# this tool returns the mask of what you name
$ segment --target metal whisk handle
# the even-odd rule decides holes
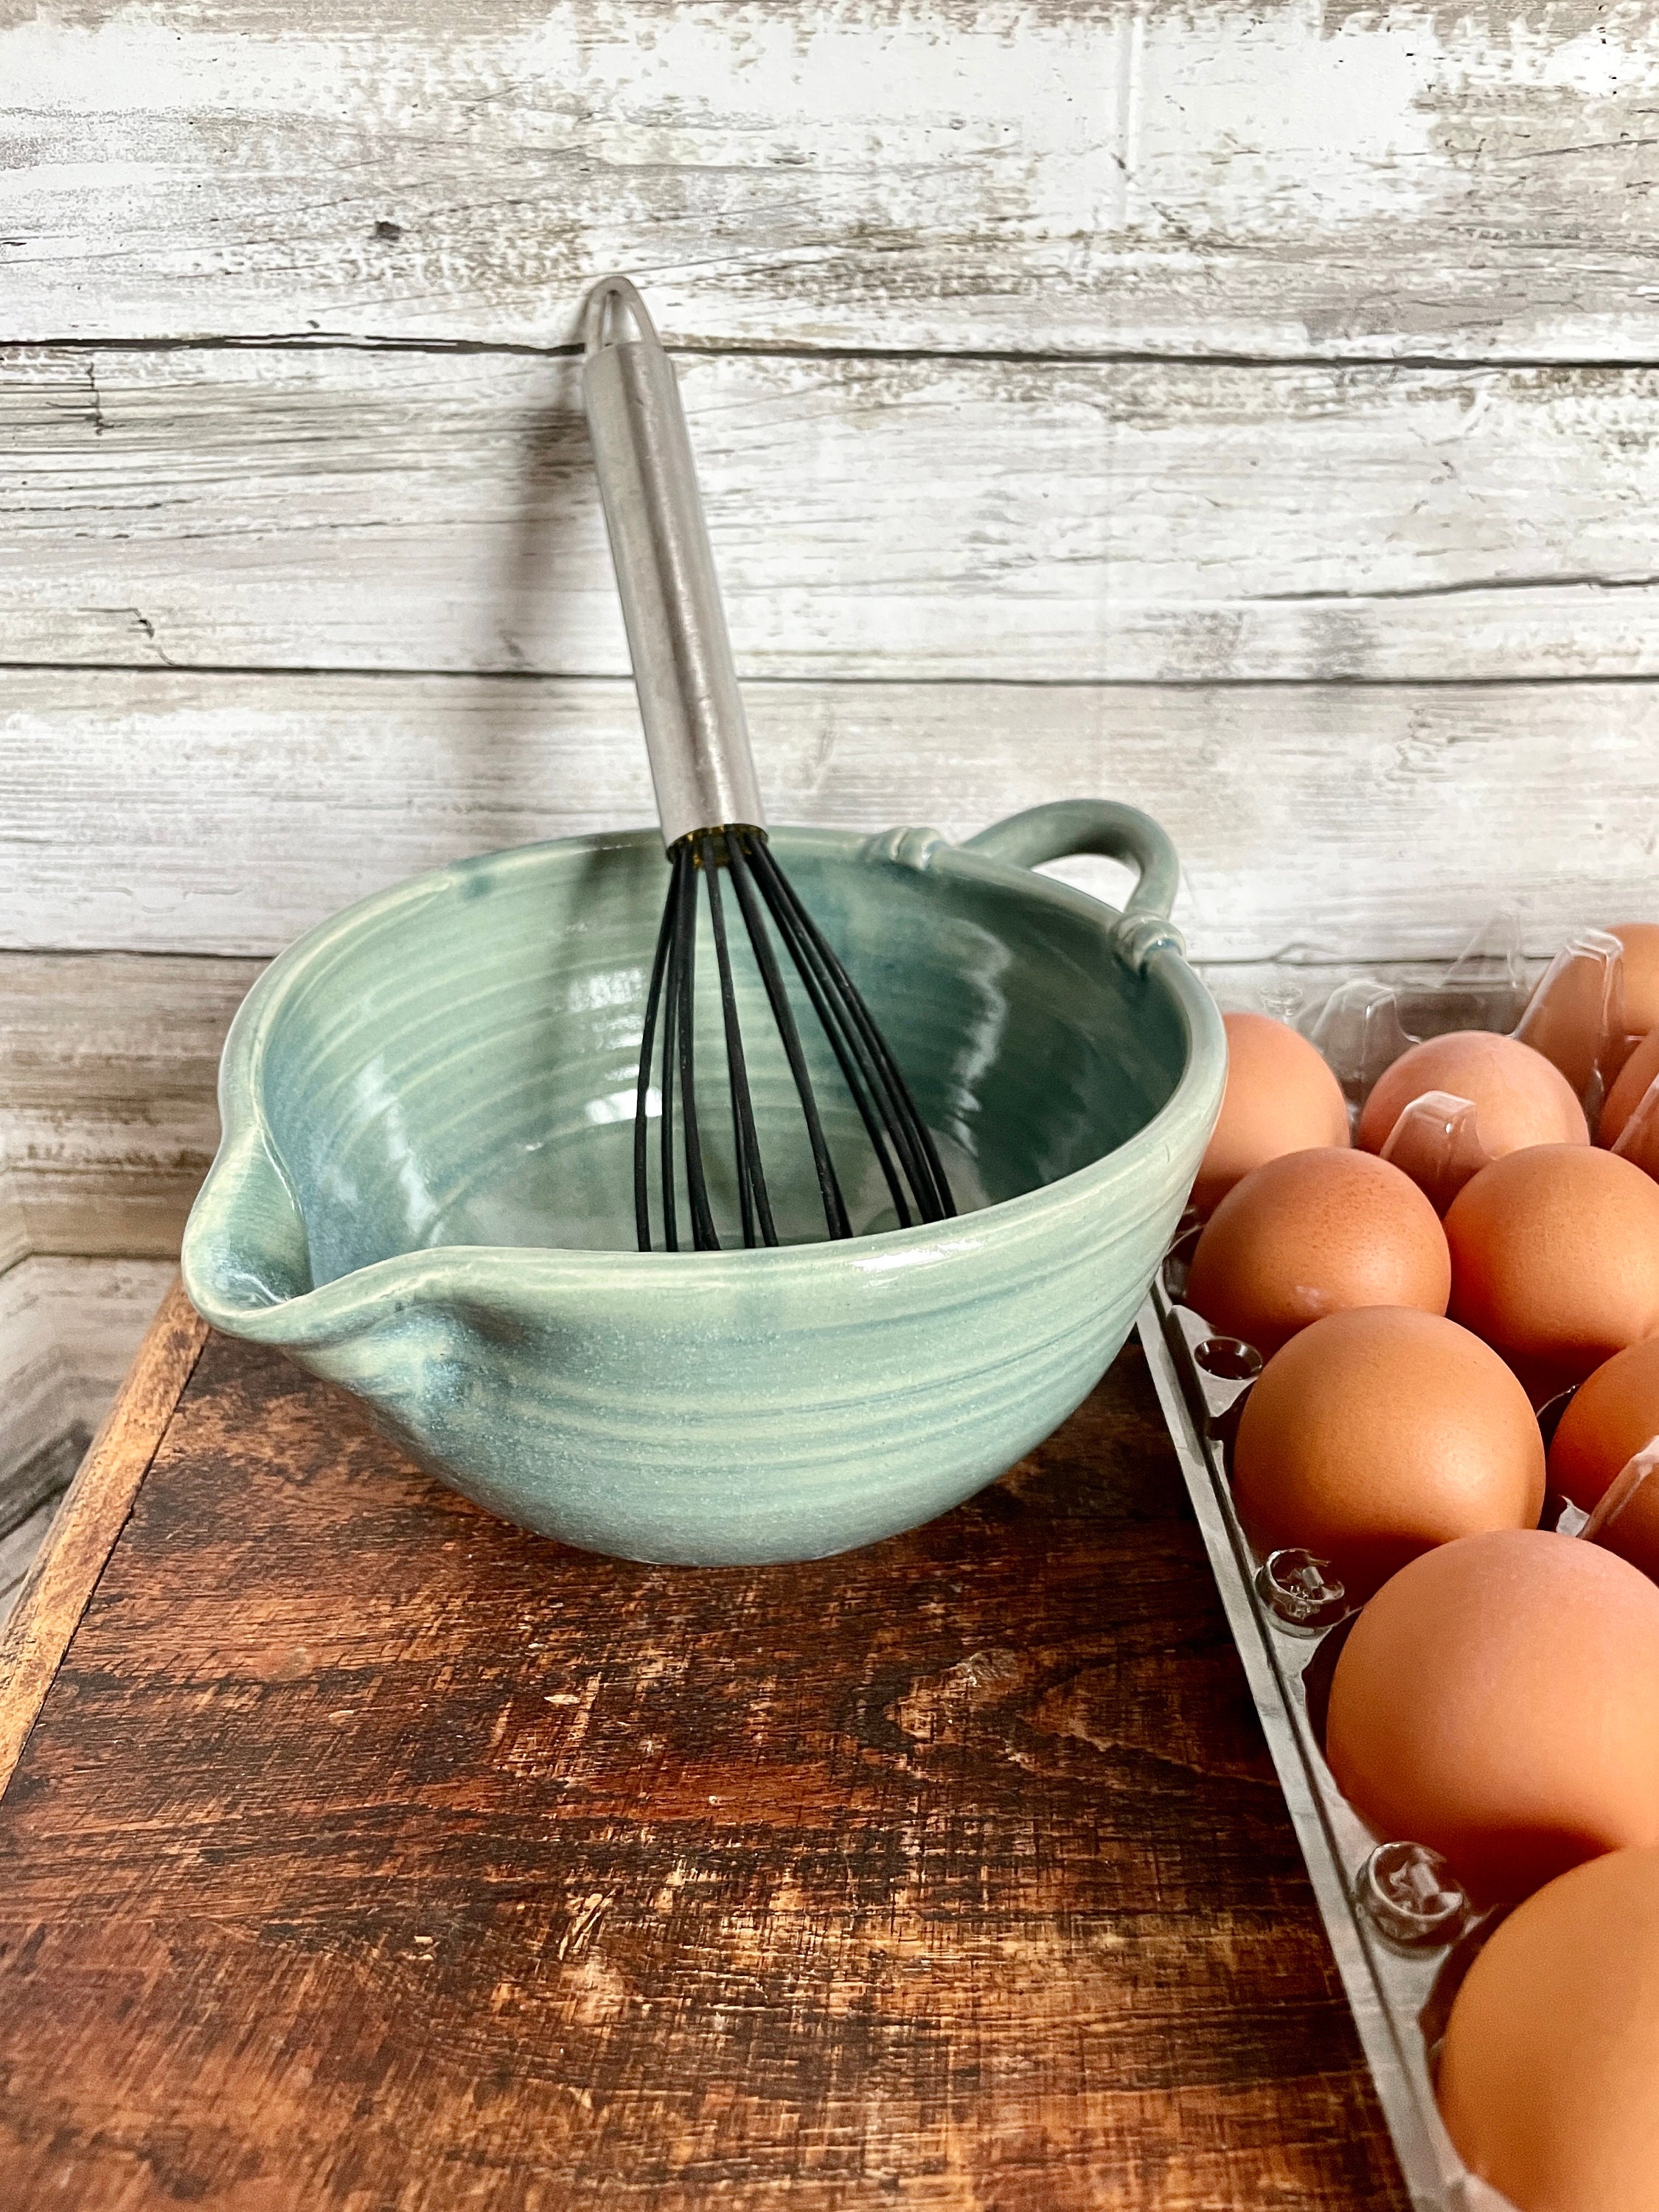
[[[669,848],[687,834],[732,824],[764,827],[765,818],[674,368],[632,283],[614,276],[597,283],[587,300],[584,326],[584,403],[622,603],[663,836]],[[623,309],[635,327],[632,338],[618,337],[616,327]]]

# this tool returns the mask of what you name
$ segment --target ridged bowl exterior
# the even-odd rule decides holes
[[[982,1170],[988,1204],[951,1222],[830,1242],[696,1255],[548,1246],[538,1209],[550,1189],[592,1243],[632,1238],[623,1188],[631,1060],[665,873],[654,836],[571,840],[470,861],[377,896],[310,933],[262,975],[234,1022],[220,1073],[223,1141],[185,1237],[185,1286],[206,1319],[344,1387],[422,1463],[503,1518],[580,1547],[643,1560],[731,1565],[823,1556],[917,1525],[1003,1474],[1082,1401],[1121,1346],[1184,1202],[1220,1100],[1225,1049],[1214,1006],[1174,949],[1153,949],[1138,973],[1116,912],[1050,879],[914,832],[872,840],[827,831],[774,831],[775,849],[897,1040],[927,1118]],[[481,1239],[502,1190],[522,1208],[524,1243]]]

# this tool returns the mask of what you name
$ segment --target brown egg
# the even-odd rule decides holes
[[[1561,1416],[1549,1449],[1548,1470],[1550,1485],[1584,1511],[1594,1508],[1629,1459],[1659,1432],[1659,1335],[1629,1346],[1597,1367],[1580,1387]]]
[[[1453,1261],[1452,1316],[1501,1351],[1534,1393],[1545,1395],[1583,1378],[1616,1352],[1659,1329],[1659,1186],[1625,1159],[1588,1146],[1554,1146],[1529,1148],[1494,1162],[1468,1182],[1448,1212],[1444,1224]]]
[[[1635,1167],[1659,1185],[1659,1106],[1650,1107],[1644,1099],[1639,1102],[1620,1133],[1615,1155]]]
[[[1417,1841],[1441,1852],[1478,1902],[1519,1897],[1581,1860],[1623,1845],[1659,1844],[1659,1589],[1637,1570],[1596,1546],[1552,1532],[1506,1530],[1464,1537],[1420,1555],[1386,1583],[1358,1615],[1334,1670],[1327,1730],[1327,1758],[1338,1785],[1381,1838]]]
[[[1659,1026],[1659,924],[1648,922],[1619,923],[1611,933],[1620,939],[1623,948],[1625,1024],[1631,1036],[1644,1036]]]
[[[1193,1202],[1205,1216],[1244,1176],[1272,1158],[1310,1148],[1346,1146],[1350,1140],[1347,1108],[1335,1076],[1314,1046],[1289,1026],[1260,1013],[1227,1013],[1228,1070],[1222,1108],[1193,1189]]]
[[[1381,1153],[1401,1112],[1414,1098],[1438,1091],[1474,1102],[1479,1136],[1486,1157],[1494,1159],[1532,1144],[1589,1143],[1589,1131],[1581,1103],[1563,1074],[1540,1053],[1510,1037],[1478,1031],[1458,1031],[1429,1040],[1411,1048],[1386,1069],[1370,1094],[1359,1121],[1357,1141],[1365,1149]]]
[[[1597,1858],[1553,1881],[1516,1908],[1492,1933],[1469,1969],[1451,2007],[1437,2082],[1437,2101],[1454,2145],[1468,2166],[1521,2212],[1659,2212],[1659,1850],[1623,1850]]]
[[[1449,1259],[1438,1218],[1424,1194],[1396,1168],[1369,1154],[1327,1147],[1287,1155],[1255,1170],[1224,1198],[1199,1239],[1187,1286],[1186,1300],[1218,1331],[1242,1338],[1268,1358],[1297,1331],[1328,1313],[1359,1306],[1408,1305],[1443,1314],[1449,1290]]]
[[[1607,1097],[1599,1120],[1596,1141],[1608,1148],[1617,1144],[1631,1116],[1653,1083],[1659,1079],[1659,1026],[1646,1034],[1626,1060]]]
[[[1542,1436],[1525,1392],[1498,1354],[1451,1321],[1413,1308],[1394,1307],[1346,1310],[1316,1321],[1287,1342],[1269,1363],[1248,1398],[1236,1439],[1232,1479],[1239,1515],[1259,1553],[1297,1546],[1333,1564],[1351,1597],[1364,1599],[1418,1553],[1455,1538],[1492,1528],[1536,1527],[1546,1488]]]
[[[1597,1544],[1632,1565],[1651,1579],[1659,1582],[1659,1436],[1635,1454],[1610,1485],[1582,1532],[1583,1539]]]

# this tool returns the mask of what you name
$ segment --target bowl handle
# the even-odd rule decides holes
[[[1160,948],[1184,953],[1183,939],[1168,919],[1180,882],[1176,849],[1155,819],[1133,806],[1105,800],[1079,799],[1054,802],[1033,807],[991,826],[964,842],[962,848],[1009,864],[1034,868],[1048,860],[1083,854],[1099,854],[1138,869],[1139,879],[1125,907],[1116,933],[1121,950],[1138,972]]]

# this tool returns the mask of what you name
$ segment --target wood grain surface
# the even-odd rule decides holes
[[[270,0],[77,0],[60,10],[14,10],[3,27],[5,323],[16,337],[260,335],[314,330],[538,345],[569,342],[585,283],[616,264],[647,269],[668,334],[702,343],[1097,351],[1106,349],[1652,358],[1659,25],[1644,1],[1266,0],[517,0],[459,9],[447,0],[344,0],[323,10]]]
[[[1653,675],[1659,668],[1659,574],[1650,522],[1659,495],[1659,371],[1631,368],[1428,368],[864,357],[813,360],[686,355],[677,363],[740,672],[752,678],[1183,682]],[[22,478],[15,526],[0,534],[0,661],[627,675],[629,665],[573,362],[498,353],[250,347],[164,350],[14,348],[0,356],[0,438]]]
[[[932,1527],[841,1561],[724,1574],[629,1566],[572,1553],[492,1522],[416,1473],[338,1400],[268,1354],[210,1340],[47,1694],[0,1809],[0,2199],[78,2212],[441,2212],[913,2205],[985,2212],[1404,2207],[1346,2011],[1144,1370],[1133,1348],[1069,1425],[1003,1483]]]

